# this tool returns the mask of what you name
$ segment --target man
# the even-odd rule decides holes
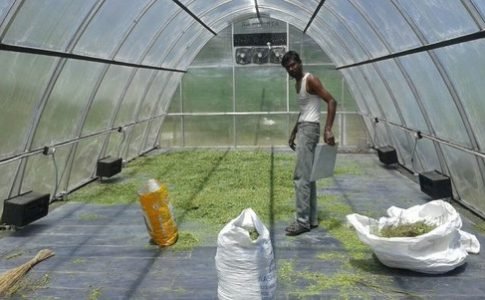
[[[311,74],[303,72],[302,62],[298,54],[293,51],[289,51],[283,57],[281,63],[291,77],[297,80],[295,84],[300,112],[297,121],[291,133],[289,140],[289,146],[296,151],[297,156],[294,174],[294,182],[296,197],[296,221],[286,228],[286,235],[293,236],[309,231],[313,228],[318,227],[316,190],[316,183],[310,179],[315,149],[319,140],[320,132],[320,106],[322,99],[327,105],[327,115],[323,133],[323,138],[324,142],[330,145],[335,145],[335,139],[332,132],[332,128],[336,112],[336,107],[337,103],[332,96],[323,86],[318,77]]]

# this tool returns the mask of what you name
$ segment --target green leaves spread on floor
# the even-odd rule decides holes
[[[265,223],[291,220],[294,213],[294,195],[292,177],[294,165],[294,153],[273,153],[267,150],[250,151],[195,150],[197,151],[170,152],[156,156],[140,158],[128,164],[115,181],[95,182],[70,195],[70,200],[101,204],[124,204],[138,201],[137,190],[150,178],[157,179],[169,187],[169,199],[173,206],[177,224],[190,223],[202,224],[191,229],[179,231],[179,241],[169,249],[178,250],[189,250],[196,246],[207,235],[215,236],[227,222],[238,216],[243,209],[251,207]],[[277,261],[279,284],[292,286],[292,295],[299,297],[310,295],[317,295],[330,290],[337,290],[340,296],[355,295],[365,298],[365,292],[400,293],[385,286],[392,286],[390,276],[380,276],[385,268],[373,258],[371,250],[359,240],[355,232],[345,224],[345,216],[353,212],[345,200],[333,195],[319,196],[320,226],[332,237],[338,240],[344,249],[340,252],[322,253],[315,258],[324,261],[337,262],[340,266],[336,272],[295,270],[296,261],[282,260]],[[335,176],[364,175],[360,165],[347,160],[343,165],[337,165]],[[334,178],[319,181],[319,188],[334,185]],[[299,281],[309,282],[308,286],[299,289],[291,285]]]
[[[184,250],[190,250],[199,244],[199,239],[193,234],[189,232],[181,231],[178,232],[179,236],[178,239],[176,243],[170,247],[171,250],[175,250],[175,251],[179,250],[183,251]]]
[[[271,218],[280,219],[290,218],[294,210],[292,177],[293,165],[293,155],[275,154],[273,162],[273,169],[271,173],[271,153],[265,150],[257,151],[195,151],[173,152],[156,156],[137,159],[126,166],[117,180],[100,182],[95,182],[75,192],[69,196],[69,201],[76,201],[100,204],[124,204],[138,201],[137,191],[149,178],[156,178],[169,187],[169,199],[173,205],[177,221],[194,220],[205,223],[222,225],[234,218],[245,208],[251,207],[266,224]]]

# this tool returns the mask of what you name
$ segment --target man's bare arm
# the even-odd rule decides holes
[[[336,113],[336,109],[337,103],[333,97],[324,87],[318,77],[311,75],[307,80],[307,92],[314,95],[318,95],[322,100],[326,102],[327,106],[327,116],[324,129],[324,142],[325,142],[331,145],[335,145],[335,139],[332,132],[332,129]]]

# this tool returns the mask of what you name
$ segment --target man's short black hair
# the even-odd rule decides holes
[[[286,67],[287,64],[290,59],[291,59],[300,64],[302,63],[302,62],[298,53],[294,51],[290,50],[291,51],[286,52],[281,61],[281,65],[284,67]]]

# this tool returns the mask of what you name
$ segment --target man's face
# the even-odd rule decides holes
[[[301,75],[302,73],[301,64],[292,59],[289,59],[287,65],[286,63],[285,68],[289,75],[294,78],[298,79]]]

